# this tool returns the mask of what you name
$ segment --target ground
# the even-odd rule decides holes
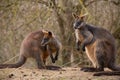
[[[95,77],[97,76],[92,76],[93,74],[93,72],[84,72],[80,71],[80,68],[76,68],[68,67],[63,68],[60,70],[42,70],[35,68],[25,68],[21,67],[23,68],[10,68],[12,69],[8,68],[4,69],[0,69],[0,80],[120,80],[120,76],[99,76]]]

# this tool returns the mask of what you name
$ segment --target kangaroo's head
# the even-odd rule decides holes
[[[44,31],[43,34],[44,32],[44,36],[41,42],[41,45],[44,46],[48,44],[52,41],[53,35],[51,31]]]
[[[73,16],[75,20],[73,24],[73,28],[76,29],[78,29],[84,26],[85,25],[84,18],[87,14],[86,14],[79,16],[75,14],[73,14]]]

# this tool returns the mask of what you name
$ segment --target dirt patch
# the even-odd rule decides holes
[[[20,68],[14,69],[16,68],[10,69],[11,68],[7,69],[1,69],[0,72],[0,80],[120,80],[120,76],[103,76],[99,77],[91,76],[94,74],[91,72],[84,72],[80,71],[80,68],[65,67],[67,68],[63,68],[58,70],[43,70],[30,68],[28,69],[24,68]]]

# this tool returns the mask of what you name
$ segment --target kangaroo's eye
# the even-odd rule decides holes
[[[79,22],[76,22],[76,26],[79,26],[81,23],[81,21],[77,21]]]

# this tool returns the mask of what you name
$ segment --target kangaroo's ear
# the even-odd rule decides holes
[[[51,38],[52,36],[52,32],[50,30],[48,33]]]
[[[80,19],[83,20],[84,20],[84,19],[88,14],[87,13],[85,14],[80,16]]]
[[[72,13],[72,15],[74,19],[79,18],[79,16],[74,13]]]

